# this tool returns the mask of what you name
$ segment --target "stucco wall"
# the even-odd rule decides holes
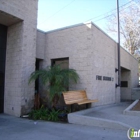
[[[38,0],[28,1],[30,0],[23,0],[19,2],[19,0],[1,0],[0,3],[0,10],[16,17],[20,18],[22,21],[19,22],[8,26],[7,44],[6,59],[5,83],[5,87],[4,108],[4,113],[10,114],[12,115],[19,116],[22,114],[27,112],[33,105],[34,88],[34,84],[28,85],[28,81],[30,74],[34,71],[35,67],[36,45],[36,36],[37,14],[37,6]]]

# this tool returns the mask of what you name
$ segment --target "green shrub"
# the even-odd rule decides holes
[[[52,109],[50,110],[43,107],[41,107],[41,108],[37,110],[33,110],[29,113],[29,117],[32,119],[37,120],[42,120],[55,121],[59,121],[59,117],[58,117],[60,113],[60,111],[58,110]]]
[[[58,118],[60,111],[58,110],[52,109],[49,113],[48,117],[48,121],[59,121],[59,118]]]
[[[33,110],[29,113],[29,117],[35,120],[39,120],[39,119],[43,120],[47,120],[48,116],[49,110],[45,108],[42,106],[41,108],[37,110]]]

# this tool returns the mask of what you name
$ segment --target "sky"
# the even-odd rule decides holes
[[[38,23],[37,28],[44,31],[48,31],[64,27],[76,24],[83,23],[90,21],[91,21],[97,25],[100,28],[106,32],[106,27],[108,23],[106,17],[111,14],[114,13],[116,13],[117,4],[117,0],[39,0],[38,7]],[[119,6],[125,5],[125,4],[129,3],[130,0],[119,0]]]

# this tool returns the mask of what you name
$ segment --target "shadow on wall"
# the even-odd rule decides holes
[[[131,100],[131,82],[130,84],[131,76],[131,71],[122,67],[121,68],[121,101],[130,100]]]

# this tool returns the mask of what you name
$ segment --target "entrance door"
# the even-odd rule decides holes
[[[7,32],[7,27],[3,25],[0,24],[0,113],[2,113],[4,109],[4,84],[5,70],[5,65],[6,51],[6,46]]]

